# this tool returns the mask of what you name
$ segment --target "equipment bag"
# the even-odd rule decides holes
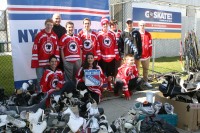
[[[174,126],[173,126],[169,124],[165,121],[164,120],[157,117],[153,115],[154,116],[147,116],[141,123],[140,128],[140,132],[138,133],[179,133]]]
[[[180,86],[179,81],[180,83],[180,78],[172,74],[168,74],[170,75],[166,75],[165,74],[163,83],[159,85],[159,89],[163,94],[165,97],[170,96],[170,98],[171,98],[177,95],[178,94],[182,93],[181,92],[182,87]]]

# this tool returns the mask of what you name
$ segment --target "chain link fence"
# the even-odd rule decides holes
[[[0,44],[0,87],[4,88],[6,94],[11,94],[13,92],[14,88],[14,84],[13,67],[12,61],[11,48],[11,44],[9,40],[8,27],[7,11],[5,10],[0,10]]]

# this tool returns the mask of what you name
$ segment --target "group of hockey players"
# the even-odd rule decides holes
[[[61,26],[61,14],[54,14],[52,18],[45,21],[45,28],[38,33],[35,37],[32,52],[31,67],[36,69],[37,81],[38,82],[37,89],[40,92],[48,92],[49,95],[56,93],[60,94],[65,91],[73,91],[86,88],[96,102],[99,103],[102,95],[102,91],[106,90],[114,92],[115,95],[119,95],[119,91],[121,89],[128,101],[131,97],[133,88],[140,90],[143,88],[139,88],[141,81],[139,74],[140,63],[142,64],[143,72],[143,84],[150,88],[153,86],[148,81],[148,71],[150,59],[152,55],[152,41],[150,33],[145,30],[145,22],[141,20],[138,22],[139,30],[134,29],[132,19],[126,19],[126,29],[123,31],[118,30],[117,26],[118,24],[116,20],[109,21],[106,17],[102,17],[100,21],[102,28],[99,32],[91,31],[91,21],[88,17],[83,20],[83,29],[76,36],[74,33],[75,24],[71,21],[66,22],[65,27]],[[86,86],[84,72],[87,69],[96,69],[100,70],[100,86]],[[74,86],[71,90],[67,89],[69,85]]]

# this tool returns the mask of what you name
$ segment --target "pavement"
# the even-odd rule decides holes
[[[152,89],[154,90],[147,90],[139,92],[134,92],[131,98],[131,100],[126,100],[122,97],[114,97],[104,98],[101,103],[97,106],[103,108],[106,116],[107,116],[107,120],[111,123],[119,117],[128,112],[129,109],[133,106],[134,102],[138,101],[143,102],[146,100],[146,93],[150,91],[151,92],[155,93],[158,92],[157,89]],[[181,133],[200,133],[200,131],[194,132],[185,131],[181,129],[177,128],[177,130]]]

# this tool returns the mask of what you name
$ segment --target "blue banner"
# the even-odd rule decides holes
[[[132,9],[134,15],[133,16],[134,20],[138,21],[142,20],[147,21],[156,22],[173,23],[181,23],[181,14],[182,13],[178,12],[159,10],[154,9],[138,8],[134,7],[133,10]]]

